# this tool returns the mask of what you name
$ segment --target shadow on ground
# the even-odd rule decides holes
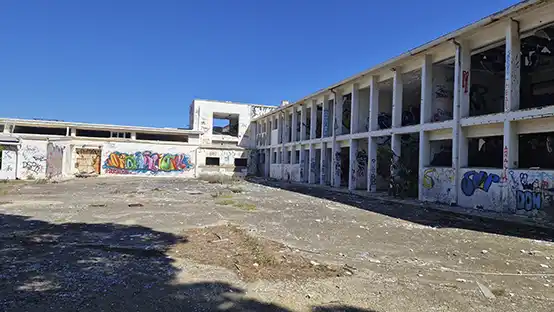
[[[188,243],[186,238],[140,226],[129,226],[114,224],[92,224],[80,223],[54,224],[29,218],[25,216],[0,214],[0,311],[276,311],[289,312],[285,308],[243,297],[244,290],[223,282],[207,282],[187,284],[177,284],[174,279],[179,270],[172,265],[173,260],[165,254],[175,243]],[[328,312],[335,311],[373,311],[344,306],[313,306],[314,311]]]
[[[334,191],[316,186],[310,186],[305,184],[293,183],[277,180],[272,180],[256,177],[247,178],[247,182],[268,186],[341,203],[392,217],[420,224],[437,228],[458,228],[503,235],[550,241],[554,241],[554,228],[550,228],[527,225],[519,223],[499,220],[428,208],[416,208],[411,205],[389,202],[384,203],[383,201],[377,198],[371,198],[349,193]]]

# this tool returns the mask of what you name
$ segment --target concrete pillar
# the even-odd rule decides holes
[[[300,151],[299,155],[300,159],[300,178],[301,182],[307,182],[308,174],[305,169],[306,167],[307,157],[306,148],[305,150],[304,146],[300,145]]]
[[[76,133],[77,129],[76,128],[72,128],[70,129],[71,131],[70,135],[73,137],[76,137]]]
[[[333,134],[334,136],[341,135],[343,126],[342,123],[343,103],[342,92],[338,89],[335,94],[334,107],[334,119]]]
[[[348,189],[350,190],[354,190],[356,189],[357,181],[356,168],[357,170],[357,161],[356,156],[358,148],[358,140],[355,140],[351,139],[350,141],[349,156],[349,164],[350,164]]]
[[[431,115],[433,100],[433,72],[432,55],[425,55],[424,60],[422,67],[421,97],[420,120],[421,124],[429,123],[431,121],[432,113]]]
[[[325,185],[326,183],[326,169],[327,165],[326,164],[328,160],[327,157],[327,144],[325,143],[321,143],[321,148],[320,167],[320,185]]]
[[[376,192],[377,180],[377,145],[376,138],[372,137],[369,137],[368,140],[367,155],[368,153],[368,162],[367,166],[368,170],[367,179],[368,179],[367,184],[367,192]]]
[[[393,153],[393,160],[398,160],[398,159],[401,155],[401,135],[399,134],[393,134],[391,137],[391,149]]]
[[[322,138],[330,136],[329,135],[329,100],[328,95],[324,96],[322,111],[322,123],[321,132],[322,130],[321,136]]]
[[[136,132],[131,132],[131,140],[136,140]],[[253,137],[255,138],[255,134]]]
[[[506,38],[505,91],[504,108],[506,113],[512,111],[518,110],[520,105],[520,51],[521,47],[518,23],[513,20],[509,22],[506,32]],[[508,177],[508,169],[517,168],[518,164],[518,154],[519,142],[515,123],[510,121],[505,116],[504,125],[504,143],[503,160],[502,181],[507,181]],[[508,202],[508,198],[506,197],[503,202]],[[510,192],[504,192],[507,196]]]
[[[316,153],[315,144],[310,144],[309,151],[309,170],[308,183],[313,184],[315,184],[317,179],[317,170],[316,157]]]
[[[301,104],[301,116],[300,135],[300,140],[303,141],[307,139],[306,136],[307,108],[307,102]]]
[[[331,173],[332,179],[331,183],[333,187],[339,188],[341,185],[341,160],[340,153],[341,149],[339,144],[335,141],[333,142],[332,151],[332,164]]]
[[[402,75],[400,68],[396,68],[394,71],[393,82],[393,90],[392,113],[392,128],[396,128],[401,127],[402,119],[403,90],[403,86]]]
[[[370,82],[369,117],[369,127],[370,131],[374,131],[379,129],[378,123],[379,105],[379,83],[378,85],[379,77],[377,76],[372,76]]]
[[[351,118],[350,129],[351,133],[358,133],[360,129],[359,128],[359,118],[358,120],[359,112],[359,85],[357,84],[353,84],[351,94]]]
[[[423,190],[424,180],[423,182],[425,168],[430,165],[430,142],[428,133],[420,129],[419,136],[419,148],[418,177],[419,184],[418,191],[418,199],[423,201]]]
[[[462,47],[460,44],[456,44],[455,61],[454,77],[453,100],[453,108],[452,112],[453,116],[452,139],[452,167],[454,171],[454,189],[452,190],[453,196],[457,202],[458,195],[460,187],[460,180],[459,178],[460,172],[458,167],[460,134],[461,130],[460,123],[460,102],[461,80]]]
[[[316,100],[312,100],[311,104],[310,121],[310,139],[316,139],[317,119],[317,102]]]
[[[458,120],[469,116],[470,102],[470,88],[471,56],[471,47],[469,42],[463,41],[461,42],[460,63],[460,71],[459,84],[460,88],[458,94],[458,102],[457,117],[454,113],[455,118]],[[458,130],[458,155],[457,168],[463,168],[468,166],[468,139],[463,129],[457,121],[456,123]]]

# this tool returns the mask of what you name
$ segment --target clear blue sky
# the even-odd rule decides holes
[[[193,98],[202,98],[277,105],[283,98],[293,101],[447,33],[518,2],[505,0],[426,1],[318,0],[307,1],[297,0],[225,0],[175,1],[109,0],[79,1],[71,0],[37,1],[4,0],[0,6],[0,117],[45,118],[87,122],[131,125],[181,127],[188,125],[188,108]]]

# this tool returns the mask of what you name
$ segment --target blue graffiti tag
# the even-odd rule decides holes
[[[540,192],[526,191],[517,190],[517,209],[523,209],[527,211],[530,211],[534,209],[540,209],[542,205],[542,197]]]
[[[463,193],[467,196],[472,196],[477,188],[487,192],[492,184],[500,182],[500,177],[496,174],[489,174],[484,171],[477,172],[472,170],[473,171],[466,172],[463,177],[461,183],[461,188]]]

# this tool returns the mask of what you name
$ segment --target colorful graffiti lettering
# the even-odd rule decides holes
[[[523,209],[527,211],[530,211],[534,209],[540,209],[542,206],[542,194],[539,192],[527,191],[523,191],[519,190],[516,192],[517,200],[517,209]]]
[[[477,172],[475,171],[470,171],[465,173],[462,179],[461,184],[461,188],[463,193],[467,196],[472,196],[477,188],[483,191],[487,192],[492,184],[500,182],[500,177],[495,174],[488,174],[484,171]]]
[[[435,184],[434,180],[433,179],[432,174],[436,172],[436,169],[434,168],[429,168],[424,171],[423,180],[423,184],[424,188],[429,189],[433,188]]]
[[[190,156],[186,154],[163,154],[153,153],[149,151],[144,151],[131,154],[116,152],[110,153],[105,162],[103,168],[106,169],[124,169],[131,172],[161,172],[181,171],[193,169],[193,165],[190,160]]]

